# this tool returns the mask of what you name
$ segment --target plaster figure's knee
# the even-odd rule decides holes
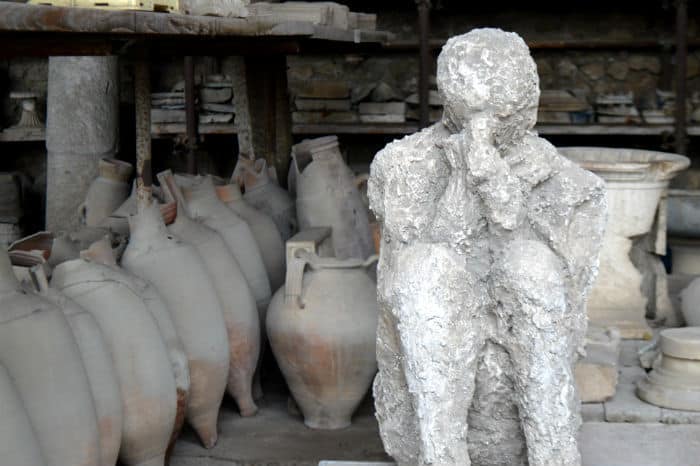
[[[541,242],[529,240],[518,240],[507,244],[507,246],[498,256],[493,270],[491,283],[493,296],[503,305],[497,312],[502,318],[513,324],[517,322],[521,325],[531,326],[542,331],[557,332],[566,319],[567,309],[567,292],[563,265],[558,256],[547,246]]]

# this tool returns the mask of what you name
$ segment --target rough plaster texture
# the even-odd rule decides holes
[[[49,77],[47,103],[47,196],[46,229],[54,231],[72,231],[79,227],[79,208],[93,179],[97,176],[99,159],[103,157],[113,157],[117,150],[119,117],[118,70],[117,57],[52,57],[49,61]]]
[[[369,182],[370,204],[384,230],[378,276],[380,315],[378,334],[379,374],[375,383],[376,408],[384,445],[400,466],[463,466],[473,464],[524,464],[526,456],[531,466],[581,464],[576,441],[580,418],[572,367],[585,338],[585,298],[597,271],[597,257],[605,223],[605,195],[601,180],[558,155],[556,149],[533,132],[539,93],[537,69],[524,42],[516,34],[482,28],[449,40],[438,60],[438,85],[446,104],[443,122],[389,145],[375,157]],[[519,447],[521,428],[528,448]]]

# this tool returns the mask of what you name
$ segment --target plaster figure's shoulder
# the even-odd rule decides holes
[[[449,171],[441,150],[437,144],[448,135],[441,123],[433,126],[389,144],[376,155],[370,169],[370,176],[368,184],[368,194],[371,208],[384,227],[385,233],[403,241],[420,236],[434,214],[435,204],[446,188]]]

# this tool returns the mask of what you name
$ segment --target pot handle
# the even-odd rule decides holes
[[[302,292],[304,271],[309,263],[309,254],[300,250],[288,261],[285,285],[285,300],[287,304],[291,304],[302,309],[306,306],[301,298]]]

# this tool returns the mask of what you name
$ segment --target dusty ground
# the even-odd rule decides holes
[[[219,441],[212,450],[203,449],[190,429],[186,429],[176,445],[170,466],[317,466],[320,460],[386,461],[387,457],[379,440],[377,424],[372,412],[371,400],[367,400],[356,414],[351,427],[337,431],[318,431],[307,428],[303,423],[301,417],[289,414],[285,396],[278,393],[266,396],[265,400],[259,404],[260,410],[257,416],[249,418],[240,418],[234,403],[226,398],[219,417]]]

